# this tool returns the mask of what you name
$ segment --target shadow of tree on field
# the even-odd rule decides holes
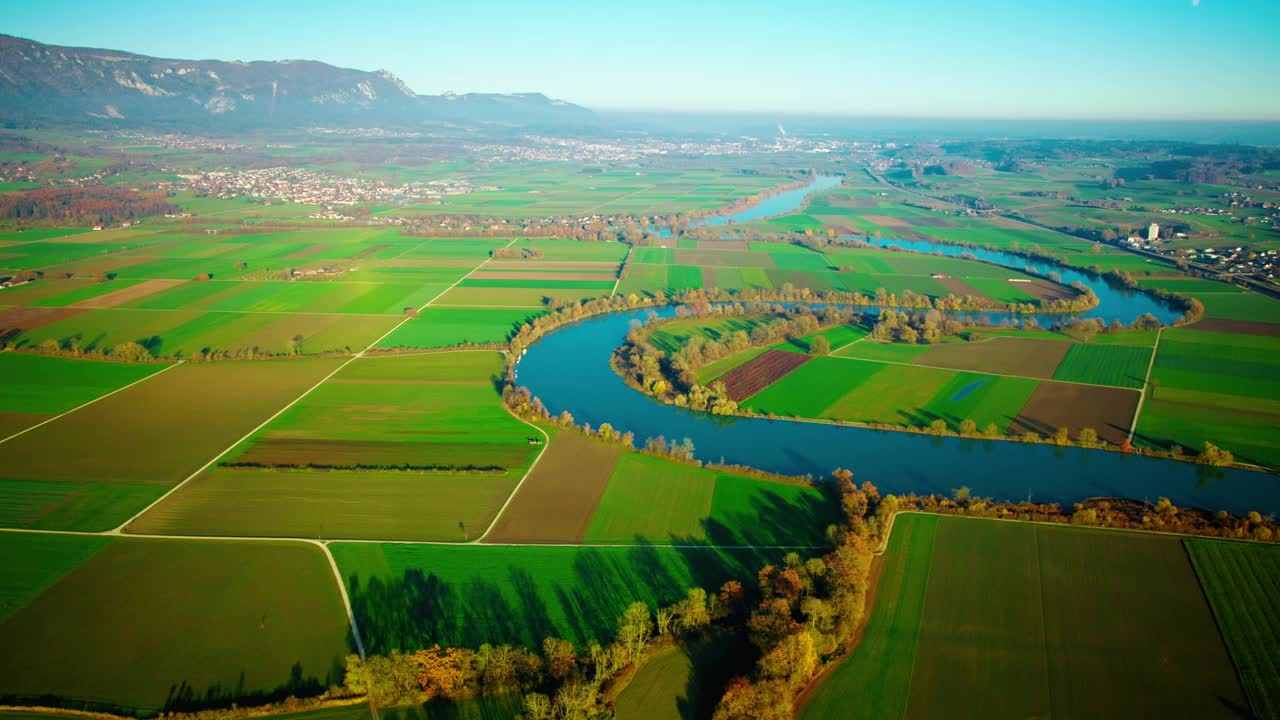
[[[510,561],[497,576],[456,581],[420,568],[409,568],[397,576],[347,577],[351,604],[367,653],[386,654],[393,650],[409,651],[434,645],[476,647],[484,643],[518,645],[537,649],[545,637],[558,635],[582,647],[590,642],[609,642],[616,632],[618,618],[630,603],[642,600],[652,608],[675,603],[694,586],[713,592],[729,579],[737,579],[748,585],[762,565],[779,560],[780,552],[766,553],[755,549],[727,551],[705,546],[706,540],[690,541],[704,546],[672,550],[646,546],[610,548],[563,548],[556,551],[574,554],[566,563],[548,567],[522,561],[519,552],[510,553]]]

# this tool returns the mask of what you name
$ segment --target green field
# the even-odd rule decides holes
[[[541,313],[519,309],[426,307],[418,316],[403,324],[379,343],[380,348],[433,348],[467,344],[503,343],[515,330]]]
[[[583,540],[589,543],[671,543],[676,544],[708,542],[719,545],[820,545],[826,525],[836,522],[836,509],[815,489],[795,485],[758,481],[702,468],[677,464],[663,459],[636,454],[622,455]]]
[[[874,593],[869,599],[869,616],[858,646],[815,690],[799,714],[802,720],[837,718],[848,720],[877,720],[888,717],[902,717],[909,697],[912,671],[937,532],[938,516],[904,514],[896,516]]]
[[[492,352],[451,352],[358,359],[228,454],[221,466],[203,474],[130,525],[131,533],[200,534],[461,541],[476,538],[487,526],[541,447],[528,444],[538,433],[502,409],[491,381],[502,372],[502,356]]]
[[[314,692],[341,679],[341,661],[347,650],[348,625],[331,571],[320,549],[296,543],[249,543],[118,539],[93,553],[102,543],[98,538],[82,538],[84,560],[0,623],[6,641],[0,649],[0,695],[33,698],[55,694],[66,704],[108,707],[145,714],[171,709]],[[109,648],[111,652],[89,652],[87,648]]]
[[[891,365],[870,361],[820,357],[813,359],[749,399],[744,405],[753,411],[784,416],[915,426],[923,426],[941,418],[953,429],[964,419],[974,420],[980,428],[992,422],[1004,431],[1037,387],[1038,380],[988,375],[915,366]],[[850,347],[863,347],[867,343],[859,343]]]
[[[1280,439],[1273,430],[1280,421],[1280,353],[1280,338],[1224,333],[1181,328],[1163,331],[1153,368],[1151,393],[1139,419],[1135,440],[1142,445],[1164,449],[1176,445],[1198,451],[1206,440],[1235,453],[1238,460],[1273,467],[1280,465]]]
[[[184,479],[340,365],[339,359],[251,362],[237,362],[182,365],[153,376],[139,384],[63,416],[0,445],[0,463],[5,469],[5,479],[0,481],[0,524],[47,529],[108,530],[151,502],[167,488]],[[155,438],[173,433],[170,442],[155,442]],[[210,392],[210,388],[225,388],[232,392]]]
[[[952,517],[917,520],[899,516],[894,532],[907,531],[900,543],[890,547],[865,640],[815,694],[803,717],[1118,717],[1156,716],[1233,717],[1246,700],[1188,558],[1178,538]]]
[[[1103,345],[1077,344],[1072,346],[1054,374],[1053,379],[1058,380],[1127,387],[1138,389],[1143,387],[1152,351],[1147,348],[1117,345]]]
[[[615,701],[614,712],[617,720],[682,720],[711,717],[724,689],[733,677],[748,674],[756,651],[743,636],[723,633],[705,638],[696,638],[683,645],[662,650],[649,659],[628,683]]]
[[[98,362],[83,362],[70,359],[8,352],[0,354],[0,438],[135,382],[159,370],[163,366]]]
[[[584,649],[587,642],[611,640],[616,628],[616,619],[631,601],[644,601],[652,607],[670,604],[684,597],[689,587],[717,588],[728,579],[749,580],[765,563],[778,561],[783,551],[698,548],[625,547],[618,548],[445,546],[353,543],[334,543],[332,549],[345,580],[367,650],[384,653],[396,648],[408,650],[439,644],[476,647],[483,643],[512,643],[537,648],[546,636],[565,637]]]
[[[1280,659],[1274,650],[1280,645],[1280,599],[1274,591],[1280,579],[1280,547],[1195,539],[1187,539],[1186,547],[1248,695],[1256,717],[1274,717],[1280,714]]]

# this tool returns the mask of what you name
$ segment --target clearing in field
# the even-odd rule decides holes
[[[0,445],[0,465],[7,469],[0,483],[0,519],[5,525],[51,529],[105,530],[117,525],[203,465],[337,367],[342,360],[320,359],[247,363],[232,362],[182,365],[155,375],[123,391],[61,417]]]
[[[252,543],[115,539],[80,563],[0,624],[6,642],[0,647],[0,695],[18,698],[58,697],[69,702],[145,714],[194,708],[209,704],[274,699],[317,692],[341,680],[341,662],[347,651],[348,624],[331,570],[321,549],[300,543]],[[86,647],[110,648],[110,653],[86,652]],[[99,544],[99,538],[84,538],[83,543]]]
[[[557,433],[484,540],[493,543],[575,543],[583,540],[620,457],[622,449],[592,439],[573,431]]]
[[[1126,441],[1140,393],[1128,389],[1093,386],[1045,381],[1040,383],[1017,415],[1010,428],[1015,434],[1030,432],[1049,437],[1059,428],[1067,428],[1073,438],[1082,428],[1091,428],[1097,431],[1099,437],[1109,443],[1118,445]]]
[[[449,546],[363,543],[335,543],[330,546],[346,581],[356,619],[368,652],[410,651],[432,645],[476,647],[483,643],[512,643],[536,649],[549,635],[569,639],[583,652],[588,642],[613,640],[617,619],[630,603],[641,600],[653,608],[684,598],[689,588],[702,587],[712,593],[729,579],[749,580],[768,562],[777,562],[785,551],[750,549],[631,547],[601,548],[563,547],[522,547],[475,545]]]
[[[1274,650],[1280,646],[1280,600],[1275,591],[1280,579],[1280,547],[1200,539],[1186,539],[1185,545],[1251,703],[1255,716],[1260,718],[1280,716],[1280,658]]]
[[[994,717],[1237,717],[1245,698],[1192,568],[1178,538],[943,516],[936,520],[936,534],[911,524],[893,530],[910,529],[910,547],[891,546],[885,567],[863,642],[817,692],[803,714],[806,719],[833,717],[979,718]]]

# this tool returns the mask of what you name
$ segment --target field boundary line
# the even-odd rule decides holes
[[[18,437],[104,399],[146,381],[182,364],[185,361],[180,360],[122,387],[99,396],[11,435],[0,440],[0,445]]]
[[[150,540],[265,543],[278,542],[293,542],[313,544],[369,544],[465,547],[470,546],[498,548],[575,548],[599,549],[624,548],[630,549],[641,548],[704,550],[807,550],[830,549],[825,545],[745,545],[626,543],[564,543],[554,542],[524,543],[512,542],[480,543],[476,541],[410,540],[356,538],[315,538],[291,536],[266,536],[194,535],[143,533],[115,533],[111,530],[103,531],[82,531],[24,528],[0,528],[0,533],[64,535]]]
[[[346,587],[339,568],[326,542],[320,541],[313,541],[323,552],[332,571],[334,578],[337,582],[339,593],[345,609],[356,647],[361,660],[367,660],[366,652]]]
[[[860,342],[870,336],[870,332],[860,337],[841,346],[830,351],[827,355],[833,355],[837,352]],[[844,358],[847,359],[853,359],[851,358]]]
[[[630,259],[635,246],[629,245],[627,252],[624,258],[617,268],[617,276],[612,290],[609,296],[611,298],[615,296],[625,270]]]
[[[221,451],[211,459],[191,474],[171,488],[161,496],[117,527],[107,533],[115,535],[123,534],[124,529],[129,524],[166,499],[213,465],[231,451],[302,400],[358,357],[354,355],[341,363],[325,376],[236,441]]]
[[[1158,352],[1159,343],[1162,336],[1163,326],[1157,329],[1156,341],[1152,348],[1152,351],[1143,385],[1140,392],[1139,400],[1134,412],[1128,437],[1128,442],[1131,444],[1136,432],[1136,427],[1139,421],[1149,386],[1151,381],[1151,377]]]
[[[910,689],[913,683],[919,647],[919,639],[927,614],[927,602],[933,578],[932,572],[937,544],[937,537],[940,527],[936,527],[930,543],[928,573],[920,610],[920,617],[912,637],[912,659],[906,692],[907,701],[904,705],[900,718],[906,718],[909,709],[911,693]]]
[[[545,441],[542,449],[524,474],[495,514],[492,520],[484,532],[475,539],[466,543],[475,545],[482,544],[484,540],[496,525],[536,467],[539,462],[549,449],[551,443],[551,439],[544,429],[518,416],[507,407],[505,401],[501,405],[509,414],[540,433]]]

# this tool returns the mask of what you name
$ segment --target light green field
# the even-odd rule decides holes
[[[61,413],[148,376],[164,367],[159,365],[113,363],[96,361],[86,361],[9,352],[0,354],[0,414],[9,413],[54,414]]]
[[[1157,716],[1236,717],[1231,708],[1244,706],[1244,695],[1193,570],[1177,538],[942,516],[931,523],[894,528],[908,531],[901,545],[891,545],[864,641],[818,691],[802,715],[805,719],[832,717],[1116,717]]]
[[[518,309],[492,308],[452,308],[435,306],[424,308],[419,315],[398,328],[379,343],[379,347],[394,348],[398,347],[421,348],[447,347],[462,344],[500,343],[504,341],[523,324],[538,316],[540,312]]]
[[[650,456],[631,453],[622,455],[583,540],[589,543],[626,543],[647,542],[681,544],[708,542],[719,545],[820,545],[825,526],[836,521],[837,510],[816,490],[801,486],[754,480],[702,468],[683,465]]]
[[[0,648],[0,694],[15,697],[59,696],[63,702],[153,714],[163,709],[314,693],[340,680],[342,658],[347,652],[348,625],[331,571],[320,549],[297,543],[251,543],[117,539],[83,561],[0,624],[6,642]],[[97,538],[80,539],[90,548],[102,544]],[[110,653],[86,652],[85,647],[110,648]]]
[[[497,476],[524,470],[538,449],[528,443],[537,433],[503,409],[493,380],[503,372],[503,357],[497,352],[453,352],[379,357],[357,359],[228,455],[224,462],[260,467],[475,472]]]
[[[1151,350],[1147,348],[1119,345],[1074,344],[1053,375],[1053,379],[1134,388],[1143,388],[1147,370],[1151,357]]]
[[[974,420],[980,428],[994,422],[1002,431],[1007,429],[1039,383],[1033,379],[997,376],[916,366],[890,365],[869,361],[819,357],[813,359],[748,400],[744,406],[758,412],[786,416],[914,426],[920,427],[942,418],[954,430],[963,419]],[[862,347],[865,342],[850,347]]]

